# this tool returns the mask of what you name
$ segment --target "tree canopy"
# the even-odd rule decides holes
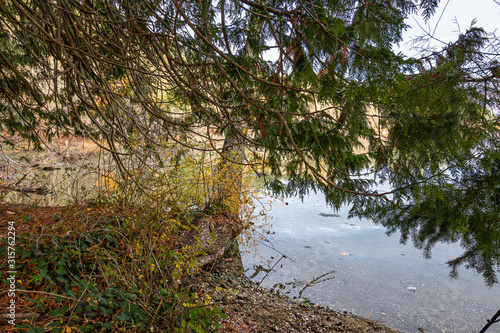
[[[410,238],[428,254],[437,241],[460,242],[467,251],[449,264],[455,268],[463,263],[483,273],[488,284],[498,283],[495,271],[500,263],[500,164],[498,111],[500,70],[498,37],[474,25],[439,50],[411,59],[393,49],[401,40],[408,16],[420,13],[425,19],[433,15],[440,1],[381,0],[377,1],[333,0],[304,1],[280,0],[201,1],[183,0],[8,0],[0,3],[0,125],[5,141],[8,133],[24,136],[42,148],[45,139],[64,133],[92,138],[113,154],[126,177],[129,170],[120,161],[130,153],[155,169],[166,163],[158,152],[166,142],[173,141],[196,150],[216,152],[229,162],[251,165],[277,193],[304,195],[308,190],[321,190],[334,209],[345,203],[353,203],[352,216],[368,216],[393,231],[401,230],[403,242]],[[391,191],[380,193],[374,186],[381,181],[390,184]],[[227,154],[228,146],[235,147],[244,154]]]

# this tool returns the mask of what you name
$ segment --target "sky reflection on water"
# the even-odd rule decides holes
[[[333,271],[334,278],[307,288],[302,295],[317,304],[375,319],[396,329],[408,332],[418,332],[419,327],[431,332],[479,332],[486,322],[500,307],[500,287],[487,288],[481,276],[462,268],[459,272],[459,280],[449,279],[449,269],[445,262],[460,255],[463,251],[458,244],[438,244],[432,249],[432,259],[425,259],[421,250],[414,248],[410,241],[407,245],[399,244],[400,234],[386,235],[385,228],[367,220],[347,219],[348,207],[344,207],[338,212],[333,212],[326,205],[321,194],[312,194],[302,202],[297,198],[287,199],[283,202],[275,202],[270,213],[273,217],[271,231],[275,232],[264,245],[258,247],[260,254],[264,259],[277,261],[281,255],[268,247],[273,247],[287,256],[264,280],[262,285],[269,288],[278,283],[287,283],[298,281],[304,284],[321,275]],[[260,257],[248,253],[242,258],[249,277],[254,273],[253,265],[272,266],[273,262],[263,265]],[[297,296],[301,288],[288,284],[286,290],[293,296]],[[488,332],[500,332],[500,323],[490,327]],[[252,280],[260,281],[266,273],[262,272]]]

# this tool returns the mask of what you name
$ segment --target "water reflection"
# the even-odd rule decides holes
[[[64,158],[51,158],[44,164],[36,164],[20,168],[14,172],[7,170],[0,170],[0,181],[8,185],[2,187],[0,196],[3,202],[44,206],[62,206],[70,204],[81,204],[99,195],[105,185],[110,189],[110,184],[113,180],[116,168],[109,154],[104,155],[97,152],[92,152],[70,159]]]
[[[261,272],[252,279],[258,282],[267,274],[261,285],[270,288],[285,285],[283,292],[299,297],[300,287],[293,288],[295,281],[301,281],[305,284],[328,272],[333,272],[333,279],[314,284],[304,290],[301,296],[321,305],[375,319],[391,327],[408,332],[417,332],[420,327],[431,332],[478,332],[498,309],[500,302],[500,287],[487,288],[482,277],[462,268],[458,280],[450,279],[447,261],[461,254],[462,250],[457,244],[438,244],[433,248],[432,259],[424,259],[421,250],[399,243],[400,235],[396,233],[389,237],[385,234],[385,228],[365,219],[347,219],[349,207],[343,207],[336,216],[331,216],[322,196],[312,194],[301,203],[299,199],[287,199],[288,205],[283,202],[274,203],[271,213],[274,217],[272,230],[276,233],[263,245],[259,247],[259,252],[264,258],[250,254],[243,255],[244,265],[249,268],[261,264],[270,269],[279,258],[273,247],[290,257],[283,260],[270,272]],[[490,332],[500,332],[500,327],[491,326]],[[255,270],[249,269],[246,274],[251,275]]]

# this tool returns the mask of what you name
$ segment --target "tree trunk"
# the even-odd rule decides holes
[[[226,208],[230,213],[239,214],[239,210],[241,203],[242,178],[243,174],[244,153],[245,147],[243,143],[237,140],[237,136],[226,136],[222,151],[222,160],[217,169],[217,176],[215,179],[219,182],[215,198],[215,202]],[[257,15],[253,14],[250,19],[249,27],[252,25],[256,28],[248,33],[243,51],[243,57],[252,57],[256,56],[251,47],[252,41],[259,41],[262,25],[261,18]],[[239,133],[243,133],[243,128],[236,119],[228,119],[234,132]],[[257,0],[256,3],[261,3],[263,0]],[[247,91],[253,91],[253,89],[247,89]]]
[[[206,216],[196,220],[193,227],[184,239],[183,245],[188,245],[193,254],[201,252],[203,253],[195,258],[196,264],[195,268],[199,268],[222,258],[225,251],[229,249],[233,239],[239,235],[243,228],[243,223],[235,214],[220,214],[218,215]]]
[[[216,170],[217,174],[215,179],[217,183],[216,186],[216,192],[214,198],[214,203],[218,204],[225,211],[231,214],[239,215],[242,199],[242,183],[243,169],[242,165],[244,160],[244,147],[235,140],[226,137],[222,152],[222,158]]]

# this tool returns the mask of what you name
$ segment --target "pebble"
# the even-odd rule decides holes
[[[221,332],[304,332],[333,332],[398,333],[397,331],[381,325],[372,320],[363,319],[350,314],[326,309],[316,305],[303,303],[301,299],[293,299],[282,294],[279,296],[249,280],[242,272],[230,267],[235,263],[223,261],[211,271],[212,282],[205,288],[205,293],[211,296],[214,303],[219,305],[226,314],[226,318],[222,324],[227,327],[227,331],[222,328]],[[241,318],[245,318],[246,326],[240,326]]]

